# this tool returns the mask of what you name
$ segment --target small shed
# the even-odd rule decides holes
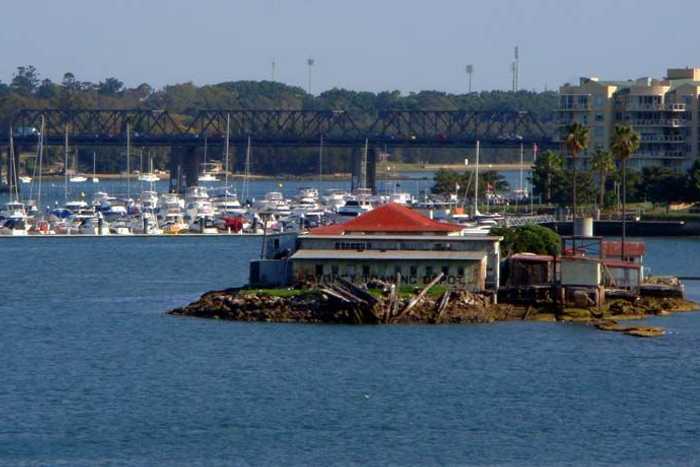
[[[606,259],[602,262],[605,273],[607,286],[622,289],[639,289],[642,281],[642,268],[641,264],[631,262],[627,261]]]
[[[563,286],[597,287],[602,284],[602,268],[600,260],[595,258],[576,256],[563,256],[559,259],[560,263],[560,281]]]
[[[554,280],[554,257],[549,255],[540,255],[529,253],[518,253],[509,257],[508,262],[508,274],[507,287],[521,287],[551,284]]]

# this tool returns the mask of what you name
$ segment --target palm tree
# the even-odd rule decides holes
[[[606,179],[609,173],[615,170],[615,162],[612,153],[598,148],[594,153],[592,157],[592,169],[598,172],[600,185],[599,192],[599,205],[602,209],[604,205],[605,199],[605,193]]]
[[[621,248],[621,260],[625,258],[626,221],[626,161],[639,149],[640,143],[640,135],[628,125],[615,126],[615,132],[612,143],[611,148],[615,158],[620,162],[622,174],[622,225]]]
[[[589,132],[588,128],[577,122],[573,122],[567,129],[567,133],[565,143],[573,161],[572,182],[572,198],[573,220],[575,225],[577,208],[576,189],[577,154],[588,147]]]

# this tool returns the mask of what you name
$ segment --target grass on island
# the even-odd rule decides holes
[[[272,297],[290,298],[300,296],[309,293],[313,289],[277,288],[251,288],[240,289],[239,293],[245,295],[252,295]],[[410,298],[416,295],[421,291],[423,287],[406,285],[399,287],[399,296],[402,298]],[[447,289],[446,285],[437,284],[428,291],[427,296],[433,298],[437,298],[444,294]],[[376,298],[380,298],[384,296],[383,290],[376,288],[371,288],[367,291]]]
[[[288,288],[248,288],[246,289],[242,289],[239,293],[246,295],[252,295],[272,297],[290,298],[306,294],[309,290],[298,289]]]

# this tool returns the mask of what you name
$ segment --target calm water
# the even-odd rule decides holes
[[[513,322],[492,325],[364,327],[232,323],[170,317],[163,311],[191,300],[206,290],[240,284],[246,277],[246,262],[258,252],[257,239],[235,238],[189,238],[11,239],[0,242],[3,264],[0,300],[0,463],[10,465],[43,463],[52,465],[383,464],[589,465],[603,463],[684,465],[700,463],[700,314],[686,314],[653,320],[671,331],[664,338],[645,340],[596,331],[584,326]],[[695,257],[700,248],[700,240],[651,240],[649,262],[657,273],[700,274]],[[700,299],[697,283],[689,288],[690,296]]]

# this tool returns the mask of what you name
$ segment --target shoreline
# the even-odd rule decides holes
[[[409,324],[463,324],[492,323],[502,321],[526,321],[586,324],[604,331],[619,332],[640,337],[653,337],[663,335],[664,329],[656,327],[622,326],[619,321],[642,321],[649,318],[677,313],[700,311],[700,304],[681,298],[667,298],[644,297],[635,302],[625,299],[613,299],[601,307],[581,308],[567,307],[562,309],[552,303],[531,304],[493,303],[492,295],[449,290],[421,297],[417,295],[397,295],[392,291],[365,290],[348,283],[339,287],[329,285],[306,289],[271,289],[237,288],[206,292],[197,300],[185,306],[167,311],[169,315],[232,321],[314,324],[394,325]]]

